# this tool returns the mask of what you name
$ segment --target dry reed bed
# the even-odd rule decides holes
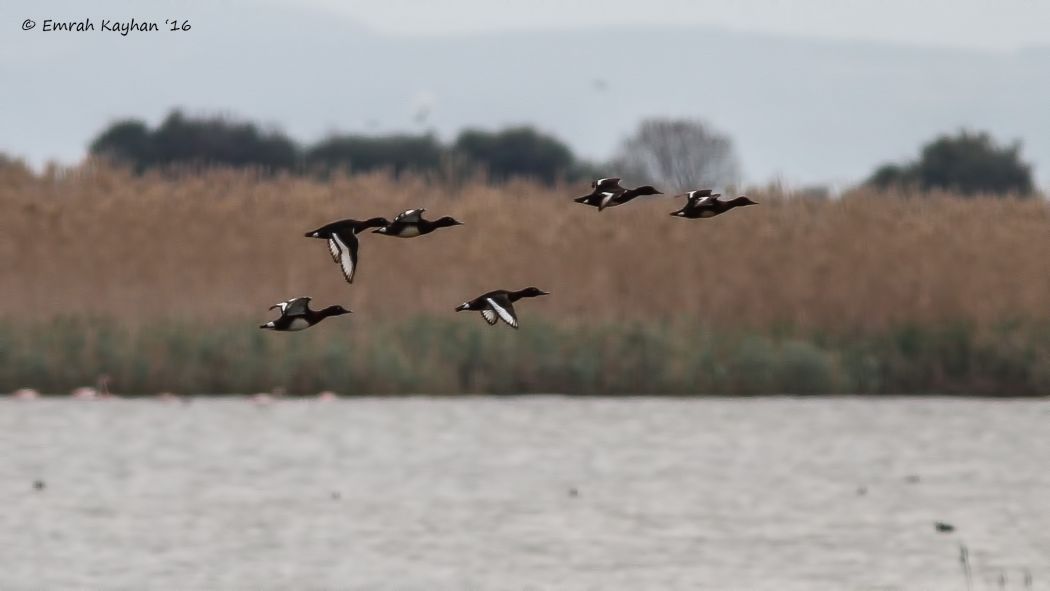
[[[834,201],[807,200],[770,192],[753,194],[763,204],[710,220],[682,220],[666,215],[679,204],[668,198],[643,199],[603,213],[571,202],[586,186],[548,187],[522,182],[496,187],[474,182],[458,187],[378,175],[317,179],[266,176],[229,170],[138,177],[106,167],[89,165],[37,176],[11,165],[0,170],[0,283],[9,319],[44,319],[60,315],[104,315],[132,324],[166,318],[265,320],[271,303],[296,295],[312,295],[318,304],[341,303],[355,309],[352,326],[428,313],[451,315],[454,305],[487,289],[538,285],[554,295],[522,304],[520,315],[576,323],[688,319],[715,328],[766,328],[774,325],[833,332],[876,331],[903,324],[929,325],[963,319],[984,327],[1009,319],[1045,319],[1050,311],[1050,219],[1044,202],[989,199],[965,200],[942,196],[910,198],[865,193]],[[321,241],[303,238],[304,231],[340,217],[392,216],[403,209],[424,206],[432,216],[451,215],[467,224],[412,240],[364,235],[359,270],[353,286],[344,283]]]

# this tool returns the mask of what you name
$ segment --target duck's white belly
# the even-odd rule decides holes
[[[290,323],[287,330],[292,331],[296,331],[305,329],[309,327],[309,323],[305,319],[301,318],[294,318]]]
[[[415,237],[420,235],[419,228],[416,226],[405,226],[397,236],[406,238],[411,237]]]

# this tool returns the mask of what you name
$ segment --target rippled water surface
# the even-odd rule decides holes
[[[807,399],[687,400],[534,398],[283,401],[261,406],[243,399],[195,400],[189,404],[142,401],[0,401],[0,589],[99,589],[656,590],[679,589],[830,590],[871,589],[966,590],[959,545],[968,547],[974,589],[1050,589],[1050,401]],[[955,525],[953,534],[934,531],[935,520]]]

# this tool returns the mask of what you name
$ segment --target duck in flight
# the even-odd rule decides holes
[[[626,189],[620,185],[620,178],[610,177],[596,180],[592,182],[592,193],[576,198],[574,202],[596,207],[601,211],[605,208],[621,205],[639,196],[663,194],[652,186],[646,185],[633,189]]]
[[[719,200],[720,194],[713,194],[710,189],[692,191],[675,196],[688,198],[685,206],[679,210],[671,213],[672,216],[683,217],[692,219],[713,217],[721,214],[733,208],[758,204],[745,196],[741,196],[728,201]]]
[[[488,324],[493,325],[500,319],[515,329],[519,327],[516,313],[513,307],[513,303],[523,298],[543,296],[550,294],[533,286],[518,291],[498,290],[488,292],[456,307],[455,311],[479,311]]]
[[[350,219],[341,220],[327,224],[313,231],[305,233],[305,237],[317,238],[327,240],[330,253],[334,261],[340,265],[344,277],[348,283],[352,283],[357,264],[359,244],[357,234],[369,228],[376,228],[385,226],[391,223],[386,218],[376,217],[361,221]]]
[[[407,210],[396,216],[392,222],[372,231],[385,235],[406,238],[414,237],[429,233],[439,228],[463,224],[451,217],[447,216],[431,221],[422,218],[423,208]]]
[[[299,297],[270,306],[271,310],[277,308],[280,312],[280,317],[260,326],[261,329],[269,329],[277,331],[294,331],[303,330],[312,326],[331,316],[336,316],[350,313],[351,311],[338,305],[329,306],[323,309],[316,311],[309,308],[311,297]]]

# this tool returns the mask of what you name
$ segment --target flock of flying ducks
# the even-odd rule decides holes
[[[339,265],[346,282],[352,283],[358,260],[359,241],[357,235],[373,227],[373,233],[402,238],[411,238],[421,236],[440,228],[463,224],[448,215],[432,221],[423,218],[424,208],[403,211],[391,221],[379,216],[362,221],[350,219],[336,221],[306,233],[305,237],[327,240],[331,258]],[[485,293],[456,307],[455,311],[478,311],[488,324],[495,325],[499,320],[516,329],[519,325],[513,303],[523,298],[543,296],[550,294],[534,286],[515,291],[499,289]],[[311,297],[299,297],[276,304],[269,309],[279,309],[280,317],[264,324],[260,328],[281,331],[294,331],[306,329],[331,316],[345,315],[351,311],[337,304],[320,310],[309,308]],[[629,189],[622,187],[619,178],[610,177],[592,181],[592,193],[576,198],[575,202],[595,207],[599,210],[624,204],[640,196],[663,194],[650,185]],[[715,217],[735,207],[757,204],[745,196],[722,202],[709,188],[676,195],[687,199],[685,206],[669,215],[693,219]]]

